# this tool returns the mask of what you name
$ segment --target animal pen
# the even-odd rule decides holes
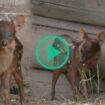
[[[23,45],[23,55],[21,65],[22,63],[22,69],[24,81],[24,86],[26,101],[25,105],[57,105],[78,105],[76,104],[85,105],[104,105],[105,101],[104,102],[105,94],[105,87],[104,83],[105,75],[105,44],[103,44],[102,49],[102,55],[99,62],[99,68],[102,81],[100,81],[100,94],[97,95],[97,90],[93,91],[93,94],[91,91],[91,95],[88,101],[82,98],[80,98],[78,102],[76,102],[69,97],[73,96],[71,87],[68,82],[63,75],[60,78],[57,83],[56,90],[56,99],[57,100],[53,101],[50,100],[51,96],[51,84],[52,72],[40,65],[36,58],[35,54],[35,50],[38,42],[43,38],[46,36],[55,35],[59,36],[62,35],[67,34],[69,35],[78,41],[79,41],[79,32],[82,27],[88,35],[89,33],[89,36],[94,37],[100,32],[104,31],[105,33],[105,1],[103,0],[0,0],[0,20],[5,19],[3,20],[8,20],[12,19],[17,15],[24,15],[25,17],[25,22],[24,26],[16,35]],[[19,105],[18,89],[16,85],[13,80],[13,83],[11,83],[11,102],[17,105]],[[47,58],[45,57],[43,53],[42,56],[43,60]],[[98,88],[97,84],[97,82],[94,86]],[[2,103],[2,99],[1,98],[0,103]],[[49,63],[50,66],[53,63]]]

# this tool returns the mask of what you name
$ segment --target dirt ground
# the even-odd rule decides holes
[[[70,31],[63,30],[57,29],[53,29],[49,27],[46,27],[38,25],[32,25],[32,22],[35,20],[32,18],[27,16],[25,25],[22,30],[19,31],[21,32],[17,32],[17,36],[20,40],[22,43],[24,47],[24,53],[22,61],[22,66],[24,81],[24,86],[25,90],[26,98],[27,101],[23,104],[26,105],[105,105],[105,94],[103,93],[102,93],[99,95],[96,94],[92,95],[91,96],[88,100],[85,100],[85,99],[81,97],[78,101],[73,101],[71,97],[72,97],[72,93],[71,88],[68,82],[64,76],[61,76],[57,83],[56,92],[56,99],[53,101],[50,100],[51,96],[51,81],[52,73],[47,71],[42,71],[33,69],[33,68],[37,62],[35,58],[35,47],[38,41],[47,34],[52,35],[50,34],[57,35],[58,35],[66,33],[73,33]],[[20,105],[19,100],[19,96],[17,95],[12,95],[11,101],[12,103],[12,105]],[[104,92],[104,85],[102,89]],[[74,32],[73,34],[75,34]],[[2,100],[1,101],[2,103]]]

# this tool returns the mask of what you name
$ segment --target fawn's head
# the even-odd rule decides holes
[[[16,32],[20,29],[21,29],[22,25],[23,26],[25,18],[24,20],[24,16],[20,15],[17,16],[13,19],[10,21],[5,21],[1,20],[0,23],[0,48],[6,48],[8,44],[12,42],[14,40]]]
[[[82,29],[81,30],[79,34],[80,36],[80,42],[81,40],[80,44],[81,43],[79,47],[79,59],[80,63],[86,65],[84,64],[90,65],[94,65],[96,63],[100,56],[101,52],[101,45],[105,40],[105,32],[101,32],[97,34],[95,38],[92,38],[88,36],[86,32]]]

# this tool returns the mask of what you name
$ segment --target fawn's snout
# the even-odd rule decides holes
[[[87,65],[91,61],[91,62],[94,62],[96,60],[97,63],[97,60],[100,56],[97,56],[95,57],[95,55],[100,55],[101,52],[101,49],[99,43],[96,42],[93,42],[90,40],[88,42],[90,43],[85,43],[83,45],[80,45],[80,48],[79,48],[79,61],[84,66]],[[94,57],[95,57],[95,58]],[[97,58],[96,58],[97,57]]]
[[[11,23],[13,22],[4,21],[0,21],[0,48],[6,48],[7,47],[9,43],[11,43],[14,38],[15,33],[15,29],[13,24]]]
[[[9,38],[7,37],[9,37],[9,33],[8,32],[4,32],[2,33],[1,34],[2,38],[1,39],[1,45],[2,47],[6,47],[8,43]]]
[[[80,59],[79,60],[81,64],[84,64],[85,60],[85,58],[80,52]]]
[[[7,45],[7,40],[2,40],[1,43],[2,47],[6,47]]]
[[[84,65],[85,65],[86,61],[88,61],[88,59],[89,59],[93,56],[95,56],[93,55],[97,52],[94,52],[92,48],[93,44],[92,41],[87,39],[87,40],[84,41],[86,42],[82,42],[79,47],[79,54],[80,58],[79,56],[79,62]]]

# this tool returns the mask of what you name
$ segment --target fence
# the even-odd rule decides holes
[[[30,0],[0,0],[0,6],[20,6],[18,5],[22,6],[27,4],[28,3],[26,2]]]
[[[0,17],[1,15],[5,16],[3,15],[13,14],[11,15],[20,14],[29,15],[30,13],[30,2],[29,4],[30,0],[0,0]]]
[[[30,0],[32,1],[31,5],[32,3],[32,13],[42,16],[47,17],[53,18],[66,20],[71,21],[79,22],[89,24],[93,24],[98,25],[105,26],[105,0]]]

